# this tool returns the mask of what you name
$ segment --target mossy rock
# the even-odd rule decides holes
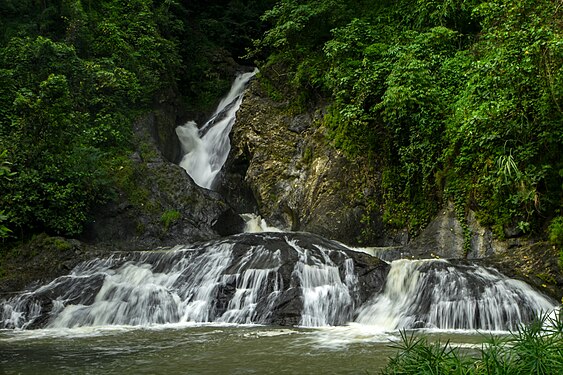
[[[15,244],[6,251],[0,254],[0,296],[22,290],[30,283],[44,281],[69,273],[76,265],[83,261],[97,257],[108,252],[102,249],[85,244],[77,240],[60,237],[53,237],[46,234],[40,234],[23,243]]]
[[[559,301],[563,298],[563,270],[560,265],[558,259],[559,254],[557,248],[548,242],[538,242],[536,243],[510,247],[503,252],[495,255],[486,261],[490,265],[498,269],[508,276],[523,280],[545,294],[549,295]]]

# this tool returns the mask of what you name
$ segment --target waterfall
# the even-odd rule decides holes
[[[278,272],[281,265],[281,253],[277,251],[271,253],[261,246],[251,248],[249,252],[245,255],[233,273],[225,276],[225,282],[231,282],[235,288],[234,294],[227,307],[227,311],[218,319],[219,322],[234,323],[262,323],[269,316],[272,306],[280,295],[283,282]],[[264,304],[264,312],[260,313],[259,304]],[[270,265],[263,269],[264,264]]]
[[[329,291],[334,289],[346,298],[341,302],[336,293],[324,301],[321,316],[313,318],[318,322],[309,324],[303,319],[305,325],[342,324],[351,318],[350,297],[345,285],[339,282],[338,266],[326,256],[331,251],[312,245],[306,235],[273,233],[269,234],[244,234],[221,240],[193,246],[180,246],[167,251],[144,252],[116,255],[79,265],[70,274],[56,279],[50,283],[0,303],[0,328],[31,328],[38,325],[45,325],[50,328],[69,328],[85,326],[126,325],[142,326],[172,323],[202,323],[209,322],[245,324],[252,323],[271,324],[275,305],[280,299],[283,305],[303,292],[308,315],[319,315],[309,307],[316,302],[309,295],[315,287]],[[352,284],[350,273],[350,260],[347,264],[347,282]],[[348,312],[345,316],[339,311],[340,307]],[[326,275],[319,278],[316,274]]]
[[[475,265],[456,265],[444,260],[399,260],[392,262],[383,293],[377,296],[359,310],[357,322],[390,331],[409,328],[467,329],[502,330],[514,330],[520,323],[530,321],[539,314],[550,312],[555,308],[555,304],[523,282],[505,277],[496,270]]]
[[[308,249],[301,248],[296,242],[288,242],[297,252],[299,259],[295,266],[294,273],[299,280],[302,289],[303,309],[300,325],[308,327],[314,327],[345,324],[351,319],[354,308],[354,301],[351,293],[355,288],[357,281],[355,277],[351,259],[346,259],[345,268],[345,283],[341,279],[339,267],[332,261],[328,255],[329,250],[318,247],[319,252],[313,253]]]
[[[216,176],[221,169],[227,158],[230,151],[229,134],[235,121],[236,113],[242,102],[244,90],[248,82],[259,71],[255,68],[254,72],[244,73],[237,76],[229,92],[221,101],[210,119],[199,130],[195,121],[189,121],[185,124],[176,128],[176,132],[180,141],[184,155],[180,164],[198,185],[205,188],[211,188]]]
[[[493,269],[475,265],[457,264],[442,260],[397,260],[389,264],[363,253],[353,251],[338,243],[311,234],[267,232],[241,234],[205,243],[149,252],[120,253],[80,264],[69,274],[0,302],[0,328],[64,328],[117,325],[147,326],[180,323],[214,323],[295,325],[309,327],[344,325],[351,322],[368,330],[391,331],[413,328],[511,330],[543,313],[556,309],[557,304],[520,281],[508,278]]]
[[[274,232],[283,232],[283,230],[279,228],[268,225],[266,221],[258,215],[252,214],[242,214],[240,215],[245,222],[244,233],[253,233]]]

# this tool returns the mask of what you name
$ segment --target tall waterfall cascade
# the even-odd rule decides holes
[[[190,121],[183,125],[176,128],[176,133],[180,141],[184,155],[180,164],[199,186],[210,189],[216,177],[226,160],[230,151],[229,134],[236,119],[236,114],[241,104],[246,86],[250,80],[259,71],[256,69],[251,72],[241,74],[237,76],[229,92],[220,102],[216,110],[207,122],[200,129],[194,121]]]
[[[373,286],[362,289],[368,282],[365,275],[378,270],[360,271],[356,254],[337,243],[310,234],[274,233],[237,235],[199,245],[181,246],[165,251],[118,254],[80,264],[69,274],[0,302],[0,328],[64,328],[117,325],[146,326],[180,323],[214,323],[295,325],[309,327],[344,325],[351,322],[385,331],[413,328],[508,330],[556,308],[557,304],[522,282],[508,278],[492,269],[471,265],[458,265],[442,260],[398,260],[385,267],[386,284],[379,291]]]

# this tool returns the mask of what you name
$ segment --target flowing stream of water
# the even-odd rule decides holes
[[[184,154],[180,164],[200,187],[211,188],[216,177],[226,160],[230,151],[229,134],[236,119],[236,113],[241,104],[245,87],[251,78],[257,73],[257,68],[252,72],[244,73],[237,76],[229,92],[220,102],[216,110],[207,122],[200,129],[194,121],[190,121],[176,129]]]
[[[243,234],[201,244],[178,246],[172,250],[114,255],[81,264],[69,274],[0,302],[0,327],[15,329],[33,328],[39,326],[55,329],[120,325],[143,326],[182,323],[286,324],[288,318],[295,318],[294,324],[304,327],[338,326],[354,322],[385,332],[416,328],[424,328],[502,331],[513,330],[522,322],[527,322],[542,313],[556,309],[556,304],[521,281],[510,279],[492,269],[474,265],[456,265],[444,260],[394,260],[388,269],[373,267],[371,272],[379,272],[386,280],[380,293],[377,284],[367,285],[356,270],[359,261],[355,254],[340,244],[302,233]],[[287,302],[296,304],[294,309],[287,311],[282,308]]]
[[[337,340],[339,332],[331,328],[321,329],[287,328],[256,326],[203,326],[194,326],[133,329],[129,327],[103,328],[62,331],[30,331],[24,332],[0,331],[0,373],[28,375],[123,374],[309,374],[353,374],[364,373],[375,374],[383,367],[394,350],[389,347],[390,339],[397,339],[392,335],[363,338],[343,346]],[[457,343],[476,345],[480,342],[479,336],[447,336]]]

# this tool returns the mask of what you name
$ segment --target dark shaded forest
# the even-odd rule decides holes
[[[239,58],[253,39],[259,36],[262,23],[260,16],[271,4],[261,1],[214,1],[124,0],[120,1],[82,0],[5,0],[0,5],[0,219],[0,237],[11,239],[25,238],[40,232],[70,236],[80,234],[89,218],[93,207],[116,198],[116,189],[127,182],[123,171],[132,150],[132,121],[158,103],[180,97],[184,106],[193,111],[207,112],[229,87],[232,77],[224,75],[215,65],[227,56],[233,56],[240,63],[249,62]]]

